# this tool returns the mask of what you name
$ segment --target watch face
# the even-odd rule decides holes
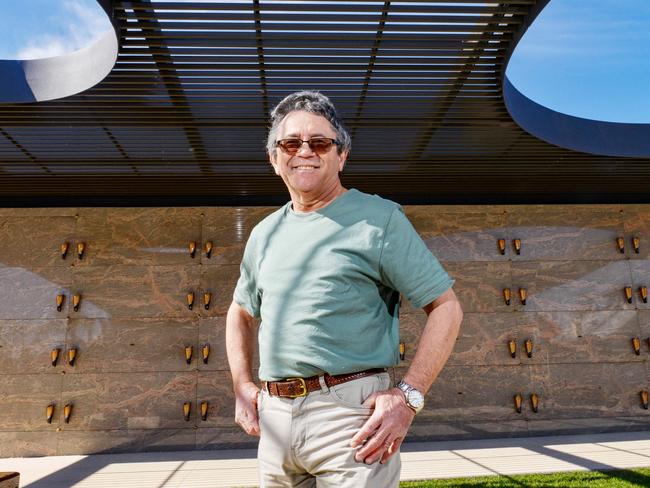
[[[421,408],[424,404],[424,398],[422,394],[418,391],[414,390],[411,390],[408,394],[408,403],[413,407],[417,409]]]

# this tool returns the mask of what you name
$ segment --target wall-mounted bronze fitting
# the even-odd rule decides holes
[[[630,286],[626,286],[624,290],[627,303],[631,304],[632,302],[632,295],[633,297],[632,287]]]
[[[185,421],[189,421],[190,420],[191,406],[191,402],[185,402],[183,405],[183,414]]]
[[[525,288],[519,288],[518,292],[519,294],[520,301],[522,305],[526,305],[527,293],[527,289]]]
[[[514,395],[514,403],[517,414],[522,412],[522,398],[521,394],[517,393],[518,394]]]
[[[623,237],[618,237],[616,240],[617,244],[617,248],[622,255],[625,251],[625,241]]]
[[[648,291],[646,286],[640,286],[639,288],[639,292],[643,303],[648,303]]]
[[[503,296],[505,303],[505,304],[509,306],[511,302],[511,292],[510,288],[504,288],[503,291]]]
[[[66,404],[64,407],[64,420],[66,424],[70,422],[70,418],[72,413],[73,407],[73,405],[71,404]]]
[[[51,424],[52,422],[53,417],[55,409],[55,404],[49,404],[46,408],[46,420],[48,424]]]
[[[533,346],[533,342],[531,339],[527,339],[524,344],[527,357],[530,358],[532,358]]]
[[[517,349],[516,341],[514,340],[510,340],[508,343],[508,348],[510,355],[512,358],[516,358],[516,347]]]
[[[636,355],[640,355],[640,345],[641,343],[639,338],[637,337],[635,337],[631,339],[631,341],[633,348],[634,352]]]
[[[81,295],[79,294],[74,294],[73,297],[73,310],[76,312],[80,311],[79,310],[81,299]]]
[[[404,342],[400,342],[399,345],[399,356],[402,361],[406,358],[405,357],[406,346]]]
[[[204,421],[208,420],[207,419],[209,404],[207,401],[202,401],[200,405],[201,415],[201,419]]]
[[[213,242],[211,241],[206,241],[204,248],[206,256],[209,260],[211,258],[211,254],[213,249]]]
[[[69,242],[65,242],[60,245],[60,251],[61,257],[62,259],[66,259],[69,248]]]
[[[530,396],[530,401],[532,409],[534,413],[538,413],[539,401],[539,397],[537,394],[533,393]]]
[[[638,254],[640,251],[640,238],[638,237],[633,237],[632,239],[632,243],[634,251],[634,252]]]
[[[212,294],[208,292],[205,292],[203,296],[203,301],[205,310],[209,310],[210,305],[211,301]]]
[[[59,348],[55,348],[53,349],[52,349],[50,354],[51,364],[54,368],[57,365],[60,354],[60,350]]]
[[[506,240],[504,239],[498,239],[498,248],[501,255],[505,255],[506,247]]]
[[[77,348],[68,348],[67,354],[68,358],[68,362],[70,366],[74,366],[76,361],[78,351]]]
[[[517,255],[520,255],[521,253],[521,240],[519,239],[514,239],[513,242],[514,248]]]
[[[193,292],[189,292],[188,294],[187,292],[186,298],[189,310],[192,310],[193,308],[194,300],[195,296]]]
[[[58,312],[61,312],[65,299],[65,295],[61,294],[60,294],[56,296],[56,308]]]
[[[193,352],[193,347],[191,346],[185,346],[184,351],[186,362],[188,365],[191,364]]]
[[[647,410],[649,407],[649,396],[648,391],[644,390],[643,389],[640,393],[641,403],[642,403],[642,407]]]
[[[188,246],[190,255],[191,258],[195,258],[196,246],[196,241],[190,241]]]
[[[82,260],[85,252],[85,243],[83,242],[78,242],[76,246],[77,254],[79,260]]]
[[[210,345],[206,343],[206,344],[203,345],[202,350],[202,360],[204,364],[208,364],[208,361],[210,353]]]

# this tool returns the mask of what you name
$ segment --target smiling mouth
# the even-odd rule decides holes
[[[295,169],[302,170],[316,169],[320,168],[318,166],[308,165],[298,165],[300,166],[296,166],[292,167],[293,170],[297,170]]]

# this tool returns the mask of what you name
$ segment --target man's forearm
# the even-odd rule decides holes
[[[226,324],[226,350],[235,390],[244,383],[253,382],[252,369],[252,359],[255,337],[255,330],[253,318],[249,316],[239,305],[233,302],[230,307],[227,315]]]
[[[447,361],[453,349],[458,333],[463,314],[459,303],[454,296],[453,300],[448,300],[436,306],[429,312],[426,324],[421,336],[415,356],[403,380],[423,393],[427,392]]]

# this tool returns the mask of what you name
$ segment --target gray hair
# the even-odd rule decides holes
[[[339,143],[337,149],[339,154],[345,151],[349,151],[351,147],[351,138],[341,119],[338,115],[334,106],[328,97],[316,91],[303,91],[290,94],[277,104],[271,113],[271,125],[268,136],[267,143],[267,152],[271,156],[276,147],[276,139],[279,126],[286,116],[293,111],[304,111],[322,116],[328,120],[336,133],[336,138]]]

